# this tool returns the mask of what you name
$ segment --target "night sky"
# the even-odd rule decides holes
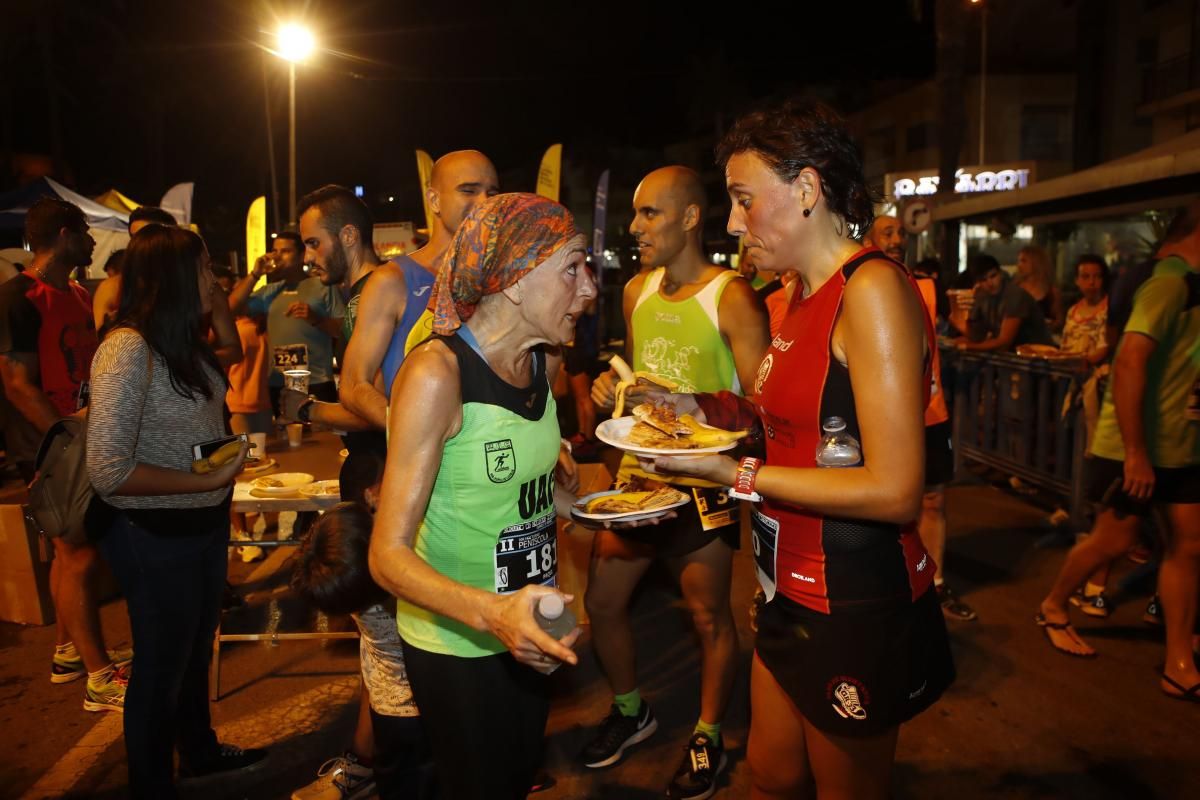
[[[422,147],[435,157],[449,150],[475,146],[493,158],[508,189],[532,191],[541,152],[554,141],[564,142],[564,165],[595,174],[614,165],[613,182],[635,182],[641,176],[620,174],[623,163],[661,164],[663,145],[686,138],[707,137],[755,102],[806,90],[822,92],[847,110],[864,101],[870,86],[930,76],[934,67],[931,2],[917,2],[924,14],[914,19],[913,2],[723,3],[704,13],[699,3],[430,3],[347,0],[290,4],[236,1],[45,0],[36,3],[0,4],[0,43],[6,71],[0,94],[6,112],[0,126],[0,156],[33,152],[61,156],[59,180],[90,196],[114,186],[139,202],[155,204],[170,184],[195,180],[195,216],[216,252],[239,245],[247,203],[269,189],[265,105],[269,96],[282,212],[286,217],[287,119],[286,62],[262,52],[279,20],[302,19],[314,30],[321,52],[298,70],[298,192],[329,182],[363,185],[378,219],[421,219],[413,150]],[[7,169],[0,177],[0,191],[14,188],[17,178]],[[52,121],[56,105],[60,123],[57,149]]]

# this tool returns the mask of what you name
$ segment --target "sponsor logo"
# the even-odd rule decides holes
[[[427,285],[413,291],[412,295],[416,297],[420,297],[429,292],[431,286]]]
[[[655,321],[658,322],[672,324],[681,324],[681,319],[679,315],[662,312],[655,312]]]
[[[781,352],[786,352],[794,345],[794,340],[783,340],[781,336],[776,336],[771,343],[771,347]]]
[[[807,576],[795,572],[791,572],[791,577],[798,580],[809,583],[815,584],[817,579]]]
[[[913,692],[909,693],[908,698],[910,700],[916,699],[918,697],[924,692],[927,687],[927,681],[922,683],[922,685]]]
[[[484,443],[486,469],[488,477],[493,483],[505,483],[515,475],[515,453],[510,438]]]
[[[525,482],[521,487],[518,505],[518,509],[522,519],[528,520],[553,508],[554,486],[554,474],[552,472]]]
[[[773,353],[768,353],[761,363],[757,373],[755,384],[755,393],[760,395],[773,367]]]
[[[929,557],[927,553],[917,565],[916,570],[920,572],[924,571],[928,565]]]
[[[503,566],[496,569],[496,586],[498,591],[508,588],[509,579],[507,566]]]
[[[844,719],[866,720],[868,716],[866,707],[870,701],[869,693],[862,682],[854,678],[846,676],[837,676],[830,681],[826,689],[827,697],[836,713]]]

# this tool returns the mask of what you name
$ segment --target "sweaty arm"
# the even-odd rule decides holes
[[[397,321],[404,315],[407,299],[407,288],[402,272],[392,264],[378,268],[366,283],[360,296],[354,330],[345,353],[339,395],[342,405],[381,431],[386,427],[388,401],[386,395],[378,387],[375,380],[391,342]]]
[[[747,395],[753,394],[758,370],[766,351],[770,344],[769,317],[763,302],[745,279],[735,278],[729,282],[722,295],[718,311],[719,327],[723,338],[730,346],[742,391]]]
[[[44,434],[62,416],[41,389],[39,383],[39,361],[36,354],[21,352],[10,352],[0,355],[0,378],[3,382],[5,394],[11,404],[40,434]]]
[[[519,659],[530,664],[544,652],[562,661],[576,662],[574,652],[540,630],[531,611],[539,596],[556,591],[546,586],[528,586],[510,595],[499,595],[460,583],[437,571],[413,552],[413,546],[433,490],[446,442],[460,431],[462,423],[461,385],[457,362],[452,352],[439,341],[426,343],[409,354],[398,375],[391,399],[393,412],[389,418],[389,451],[369,552],[370,572],[378,584],[392,595],[495,636]]]

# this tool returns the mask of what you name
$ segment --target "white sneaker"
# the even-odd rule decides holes
[[[352,753],[347,752],[342,756],[331,759],[324,763],[319,770],[317,779],[308,785],[294,791],[291,796],[292,800],[358,800],[369,797],[375,792],[376,786],[372,769],[360,764]]]
[[[265,558],[265,553],[262,547],[254,545],[245,545],[237,548],[244,563],[251,563]]]

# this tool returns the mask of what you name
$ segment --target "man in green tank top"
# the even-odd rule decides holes
[[[707,484],[693,490],[694,500],[677,519],[640,530],[596,532],[586,604],[591,618],[594,648],[615,695],[613,709],[582,756],[585,765],[596,768],[617,763],[626,749],[648,738],[658,726],[637,688],[634,645],[629,622],[629,602],[635,587],[655,559],[663,558],[676,575],[701,643],[701,710],[687,753],[667,792],[671,798],[707,797],[725,762],[720,726],[736,671],[737,635],[730,608],[730,580],[733,549],[738,546],[739,524],[736,505],[720,489]],[[641,182],[634,196],[635,217],[630,227],[646,269],[627,284],[623,292],[627,359],[633,366],[677,381],[682,392],[740,391],[753,385],[754,377],[770,341],[765,306],[745,279],[708,261],[703,250],[702,230],[706,207],[704,187],[694,170],[676,166],[653,171]],[[600,408],[613,409],[616,375],[611,371],[600,376],[593,386],[593,399]],[[636,461],[622,464],[621,477],[637,473]]]

